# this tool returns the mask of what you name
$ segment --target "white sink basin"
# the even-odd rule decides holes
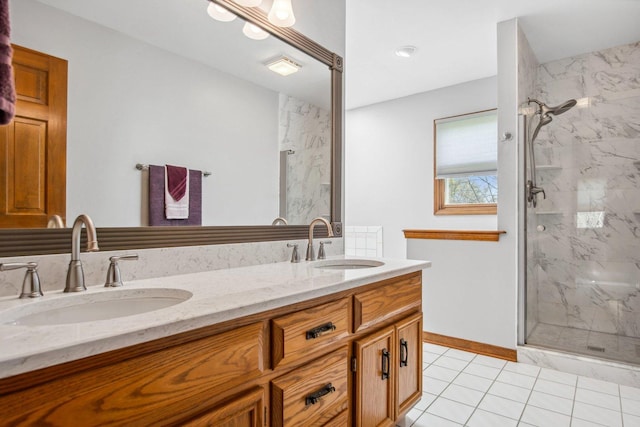
[[[20,326],[39,326],[78,323],[111,319],[140,314],[157,310],[172,306],[188,300],[192,296],[190,292],[178,289],[156,288],[147,288],[143,289],[111,290],[97,293],[75,294],[65,295],[55,299],[30,302],[22,306],[13,308],[0,313],[0,324],[6,324]]]
[[[320,261],[315,264],[314,268],[324,269],[339,270],[364,269],[378,267],[384,265],[384,262],[379,261],[375,260],[359,259],[338,259],[336,260],[332,260]]]

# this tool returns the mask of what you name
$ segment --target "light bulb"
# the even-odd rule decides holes
[[[220,21],[224,22],[228,22],[232,21],[236,19],[236,15],[230,12],[224,8],[210,1],[207,8],[207,12],[211,18]]]
[[[236,3],[242,6],[249,7],[256,7],[260,5],[262,1],[263,0],[235,0]]]
[[[289,27],[295,24],[295,18],[292,7],[291,0],[274,0],[272,7],[268,15],[268,18],[271,23],[277,26],[284,27]]]
[[[248,38],[256,40],[262,40],[268,37],[270,33],[268,33],[257,26],[249,22],[246,22],[243,28],[243,32]]]

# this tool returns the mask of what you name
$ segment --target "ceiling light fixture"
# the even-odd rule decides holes
[[[210,1],[207,8],[207,12],[211,18],[223,22],[228,22],[233,21],[237,16],[226,9],[221,6]]]
[[[291,0],[274,0],[273,4],[269,12],[268,17],[269,21],[273,24],[280,27],[289,27],[295,25],[295,18],[292,6]]]
[[[263,0],[235,0],[236,3],[242,6],[249,7],[256,7],[260,5],[262,1]]]
[[[288,58],[284,56],[276,60],[270,62],[265,65],[271,70],[283,76],[286,76],[294,73],[298,71],[302,66]]]
[[[400,57],[407,58],[411,57],[417,50],[417,46],[408,45],[406,46],[402,46],[395,50],[395,54]]]
[[[249,38],[255,40],[261,40],[266,39],[269,35],[269,33],[263,30],[257,26],[249,22],[245,22],[242,32]]]

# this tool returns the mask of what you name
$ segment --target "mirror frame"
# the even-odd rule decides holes
[[[214,226],[192,227],[141,227],[97,228],[100,250],[105,251],[239,243],[307,239],[309,230],[307,225],[267,226]],[[332,121],[331,142],[331,221],[333,230],[336,237],[342,236],[342,156],[343,120],[343,58],[293,29],[278,27],[270,23],[265,12],[260,9],[241,6],[231,0],[209,0],[224,7],[243,19],[256,25],[282,41],[298,49],[326,65],[331,72],[331,117]],[[71,228],[63,229],[10,229],[0,230],[0,257],[53,254],[69,252],[71,248]],[[319,226],[315,233],[317,238],[327,236],[325,230]]]

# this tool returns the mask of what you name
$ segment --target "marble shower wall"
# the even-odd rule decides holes
[[[552,106],[573,98],[578,100],[578,106],[558,117],[542,129],[535,143],[538,184],[546,190],[546,200],[539,199],[538,208],[529,210],[530,218],[527,238],[530,248],[529,261],[534,271],[529,271],[529,280],[537,280],[537,311],[539,322],[640,338],[640,42],[626,45],[542,64],[538,69],[535,97]],[[537,231],[533,224],[544,225],[546,231]]]
[[[280,94],[279,102],[280,108],[279,121],[279,151],[292,150],[293,154],[287,156],[286,207],[287,211],[284,215],[290,224],[309,224],[313,218],[319,216],[330,217],[330,201],[331,189],[330,184],[331,162],[331,116],[329,111],[309,103],[284,94]]]

